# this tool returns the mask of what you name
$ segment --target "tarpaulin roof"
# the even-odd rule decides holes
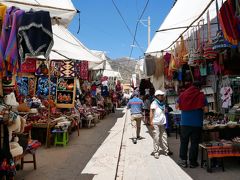
[[[49,11],[51,17],[57,17],[61,24],[65,26],[66,28],[69,23],[70,23],[72,19],[75,15],[77,11],[71,1],[72,0],[1,0],[1,3],[6,5],[9,6],[14,6],[18,7],[23,10],[27,10],[26,11],[32,8],[35,10],[42,10]]]
[[[54,59],[56,55],[56,53],[61,56],[69,59],[80,60],[84,60],[100,64],[100,63],[104,60],[96,56],[87,48],[76,38],[72,35],[70,31],[68,31],[65,27],[56,24],[52,26],[53,31],[54,45],[52,49],[52,50],[54,53],[53,55],[51,51],[50,58],[50,59]]]
[[[146,51],[146,53],[151,53],[160,52],[163,50],[169,50],[169,46],[175,41],[176,41],[183,32],[187,30],[187,27],[191,25],[205,10],[205,9],[209,9],[210,14],[210,18],[212,19],[216,17],[216,10],[215,1],[213,0],[190,0],[177,0],[176,3],[171,10],[163,22],[158,30],[155,34],[151,42]],[[221,6],[222,2],[222,0],[218,0],[219,7]],[[193,24],[196,26],[197,22]]]
[[[95,70],[101,70],[105,69],[108,70],[112,70],[112,68],[108,61],[107,62],[107,57],[105,52],[104,51],[92,50],[90,51],[94,53],[93,54],[100,58],[104,60],[101,64],[96,64],[92,63],[92,66],[91,64],[90,69]]]

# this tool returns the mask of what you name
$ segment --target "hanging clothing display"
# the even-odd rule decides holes
[[[75,77],[74,64],[75,63],[71,60],[67,61],[64,61],[61,63],[60,74],[61,77]]]
[[[23,62],[25,61],[25,57],[30,56],[37,56],[42,55],[47,59],[49,55],[53,45],[53,40],[52,27],[51,20],[49,12],[45,11],[31,11],[24,13],[20,26],[18,30],[19,46],[19,51],[22,63]]]
[[[146,56],[145,57],[145,63],[146,71],[146,75],[149,76],[153,75],[155,72],[155,68],[156,66],[155,61],[153,57],[154,56],[148,55]]]
[[[222,108],[226,108],[226,109],[231,107],[232,103],[231,102],[231,97],[233,92],[231,87],[229,86],[225,87],[222,87],[220,91],[222,103]]]
[[[18,69],[16,65],[19,65],[19,58],[17,40],[17,33],[19,25],[21,21],[21,19],[24,13],[24,11],[19,9],[15,7],[12,7],[8,8],[6,13],[4,17],[4,23],[3,23],[1,35],[0,40],[0,72],[4,70],[6,74],[4,75],[11,76],[13,71],[13,70]]]
[[[225,1],[220,9],[219,16],[219,23],[223,32],[224,36],[225,39],[229,41],[232,45],[237,45],[240,40],[240,33],[238,28],[238,24],[239,22],[238,18],[235,14],[235,12],[233,6],[234,1],[230,0],[226,0],[228,1]]]
[[[77,61],[79,62],[75,62],[75,68],[76,76],[80,78],[80,79],[87,80],[88,80],[89,73],[88,72],[88,61],[79,61],[81,62]]]
[[[33,58],[27,58],[25,62],[21,65],[21,70],[19,70],[23,73],[35,73],[36,71],[36,63],[37,59]]]
[[[1,33],[2,27],[4,15],[5,15],[7,7],[4,5],[0,4],[0,35]]]

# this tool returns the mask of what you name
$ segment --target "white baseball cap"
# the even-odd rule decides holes
[[[156,90],[154,95],[156,96],[159,95],[165,95],[165,92],[164,92],[160,90]]]

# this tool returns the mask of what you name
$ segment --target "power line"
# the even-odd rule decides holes
[[[125,25],[130,34],[134,39],[139,49],[144,53],[143,49],[141,47],[135,38],[129,27],[124,18],[121,12],[114,1],[115,0],[112,0],[112,2],[117,11]]]
[[[134,34],[133,41],[132,45],[135,45],[134,44],[136,40],[136,36],[138,28],[139,23],[142,18],[142,17],[144,14],[148,5],[149,1],[150,0],[147,0],[147,1],[141,14],[140,17],[139,17],[137,22],[136,25]],[[131,49],[130,53],[129,58],[130,59],[132,55],[133,49],[134,46],[132,46]]]

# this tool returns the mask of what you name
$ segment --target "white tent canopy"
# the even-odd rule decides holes
[[[67,59],[80,60],[84,60],[92,62],[99,64],[104,60],[96,56],[88,49],[72,34],[66,28],[68,24],[69,24],[76,13],[76,10],[71,1],[72,0],[59,0],[55,1],[51,0],[13,0],[3,0],[2,4],[4,4],[9,7],[11,6],[15,6],[28,12],[31,8],[35,10],[42,10],[49,11],[52,18],[57,16],[59,23],[52,26],[53,33],[54,45],[50,54],[50,59],[55,60],[63,60]],[[52,23],[57,23],[53,21]]]
[[[167,16],[162,24],[159,29],[160,32],[156,32],[151,42],[146,51],[147,54],[160,52],[163,50],[169,50],[169,46],[186,30],[188,26],[190,26],[192,22],[197,19],[209,4],[212,1],[208,0],[196,0],[192,1],[188,0],[178,0]],[[215,1],[213,1],[209,8],[210,16],[211,19],[214,19],[216,16],[216,10]],[[223,1],[219,0],[218,0],[219,8],[222,2]],[[175,29],[163,31],[162,30],[166,29],[170,29],[171,28],[176,28],[178,29]],[[202,18],[206,19],[206,15]],[[196,25],[198,21],[194,24],[195,25]],[[178,28],[179,27],[185,27],[183,28]],[[205,19],[205,23],[207,22]]]
[[[52,26],[53,31],[54,45],[50,54],[50,59],[55,59],[57,54],[63,57],[65,57],[69,59],[80,60],[84,60],[100,64],[103,60],[96,56],[88,49],[64,27],[56,24]],[[52,55],[52,52],[56,52],[54,53]]]
[[[102,69],[112,70],[112,68],[108,61],[107,62],[107,57],[105,52],[104,51],[92,50],[90,51],[96,56],[102,59],[103,61],[101,64],[97,63],[99,64],[95,63],[92,63],[90,67],[89,68],[93,70],[104,70]]]
[[[59,19],[60,23],[66,27],[70,23],[72,19],[75,15],[77,11],[71,1],[71,0],[26,0],[2,0],[1,3],[7,5],[8,7],[13,6],[19,7],[19,8],[23,10],[28,11],[32,8],[35,10],[42,10],[49,11],[51,17],[56,17]]]
[[[116,71],[110,70],[104,70],[103,72],[103,76],[111,77],[115,77],[119,80],[122,80],[122,77],[120,73]]]

